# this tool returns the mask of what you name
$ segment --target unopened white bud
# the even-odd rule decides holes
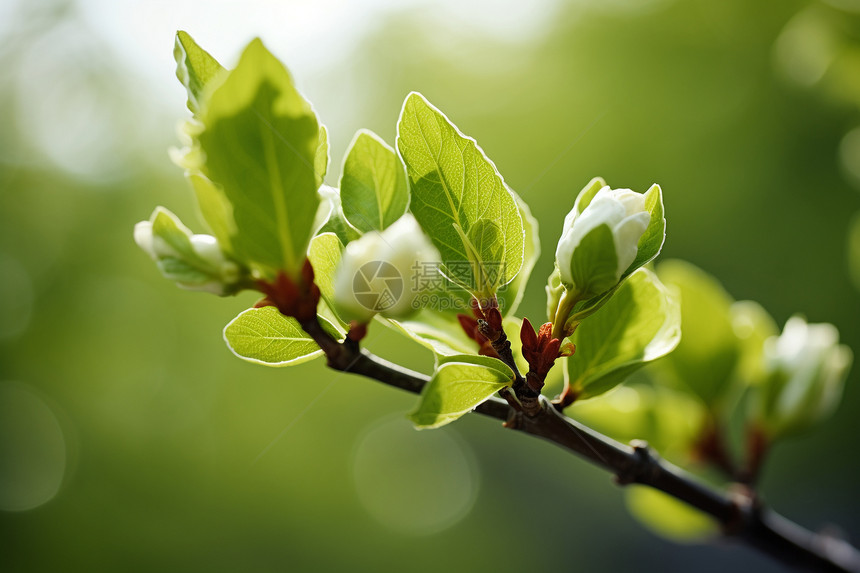
[[[651,215],[645,207],[645,196],[628,189],[611,189],[607,186],[599,190],[585,209],[580,213],[575,208],[566,217],[562,234],[557,247],[556,258],[562,282],[580,292],[584,296],[597,295],[615,286],[635,259],[638,251],[638,242],[648,227]],[[597,228],[605,225],[609,232],[599,233]],[[577,250],[586,247],[594,252],[582,253]]]
[[[833,324],[808,324],[801,316],[793,316],[787,322],[781,335],[767,340],[764,349],[766,368],[771,376],[765,386],[762,407],[766,424],[773,434],[790,433],[801,430],[832,413],[841,398],[843,384],[852,362],[852,354],[849,348],[839,344],[839,333]]]
[[[439,253],[426,236],[412,215],[408,213],[382,232],[375,231],[367,233],[347,245],[336,273],[334,302],[344,318],[367,322],[377,313],[390,318],[401,318],[414,312],[413,303],[422,286],[412,279],[426,265],[437,266],[439,259]]]
[[[134,240],[157,264],[163,275],[184,289],[208,292],[221,296],[237,292],[244,270],[237,263],[227,258],[216,238],[210,235],[191,233],[174,214],[163,208],[158,208],[150,220],[137,223],[134,230]]]

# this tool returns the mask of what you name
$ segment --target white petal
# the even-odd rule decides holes
[[[644,195],[628,189],[616,189],[610,191],[609,194],[612,198],[622,204],[624,207],[626,216],[645,211],[645,199]]]
[[[619,279],[636,257],[638,250],[638,241],[644,233],[647,228],[650,221],[650,214],[646,212],[639,212],[623,219],[613,230],[613,236],[615,241],[616,251],[618,259],[618,268],[617,275]]]
[[[570,273],[570,264],[574,252],[584,237],[596,227],[602,224],[608,224],[611,229],[624,219],[624,209],[620,202],[614,200],[607,192],[601,190],[593,199],[586,209],[574,220],[572,226],[564,232],[557,246],[556,259],[561,275],[562,283],[573,284],[573,279]]]
[[[141,221],[136,224],[134,230],[134,239],[137,245],[144,251],[154,260],[158,258],[154,248],[153,240],[152,223],[149,221]]]

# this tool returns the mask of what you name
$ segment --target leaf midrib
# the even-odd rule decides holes
[[[277,232],[282,249],[282,259],[285,270],[294,269],[293,248],[285,196],[282,192],[282,185],[280,168],[276,156],[274,139],[270,129],[259,112],[255,110],[260,121],[261,131],[264,148],[265,162],[270,184],[269,188],[274,205],[277,228]],[[270,108],[273,102],[267,102]]]
[[[422,140],[428,153],[433,160],[435,170],[444,191],[457,224],[463,227],[458,209],[455,208],[450,189],[445,178],[439,168],[439,159],[430,148],[427,138],[425,134],[421,119],[415,108],[415,104],[413,104],[413,110]],[[440,133],[439,144],[439,155],[441,153],[444,143]],[[439,125],[441,133],[445,126]],[[435,121],[435,115],[431,109]],[[465,162],[463,166],[465,170]]]

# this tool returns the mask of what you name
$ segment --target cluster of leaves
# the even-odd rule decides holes
[[[408,94],[398,120],[396,150],[367,129],[356,134],[346,154],[337,189],[322,184],[329,164],[327,133],[310,104],[297,91],[288,72],[258,39],[247,46],[234,70],[226,70],[182,31],[176,41],[177,76],[188,91],[188,107],[194,116],[183,124],[186,147],[173,153],[195,190],[203,219],[229,259],[239,265],[247,278],[242,286],[274,281],[281,273],[298,280],[306,256],[313,267],[321,296],[319,315],[326,328],[342,340],[349,326],[337,310],[333,278],[346,245],[367,233],[386,229],[408,211],[412,213],[441,255],[439,270],[444,280],[433,290],[434,302],[406,319],[375,319],[428,347],[436,356],[436,371],[411,419],[420,427],[437,427],[458,418],[515,380],[511,368],[496,357],[479,356],[480,346],[462,327],[457,315],[469,309],[471,301],[494,301],[503,313],[505,331],[519,333],[523,320],[515,316],[527,279],[539,255],[538,225],[524,201],[507,185],[495,165],[473,139],[463,134],[445,115],[418,93]],[[662,203],[658,186],[645,195],[659,225],[643,236],[641,254],[611,291],[581,302],[574,311],[592,315],[571,338],[580,350],[565,368],[579,399],[595,396],[613,388],[634,370],[673,349],[679,338],[679,305],[651,271],[639,268],[658,253],[663,242]],[[245,310],[224,329],[229,349],[244,359],[275,366],[296,364],[320,355],[320,349],[294,319],[270,307]],[[579,196],[577,207],[581,212],[605,183],[596,178]],[[512,336],[516,355],[520,343]]]
[[[271,296],[277,285],[290,285],[294,293],[318,289],[317,319],[332,338],[342,341],[354,327],[338,309],[335,277],[349,243],[386,229],[410,212],[441,255],[431,303],[406,318],[374,317],[374,321],[405,335],[434,352],[435,370],[410,418],[418,428],[436,428],[457,419],[518,380],[513,367],[534,374],[536,356],[551,348],[536,390],[554,391],[565,377],[559,406],[620,438],[645,438],[679,459],[697,457],[723,469],[735,480],[753,471],[761,445],[810,426],[832,409],[838,389],[811,384],[798,390],[800,398],[782,399],[789,378],[766,367],[765,345],[779,333],[772,319],[754,302],[735,303],[712,278],[684,262],[664,262],[655,272],[644,267],[660,253],[665,235],[662,190],[655,185],[639,198],[644,219],[629,265],[621,269],[617,233],[607,224],[597,225],[578,239],[571,257],[558,262],[547,286],[548,321],[535,336],[530,323],[515,315],[540,251],[538,224],[523,200],[511,189],[483,150],[419,93],[408,94],[400,114],[394,148],[370,131],[359,131],[347,150],[337,188],[323,184],[329,165],[328,134],[311,105],[296,89],[288,71],[257,39],[249,44],[233,70],[226,70],[182,31],[176,37],[177,76],[186,88],[192,117],[182,125],[185,148],[173,152],[174,161],[184,168],[199,203],[201,218],[221,249],[217,257],[203,257],[192,248],[194,236],[175,216],[160,208],[153,217],[151,254],[165,275],[183,286],[225,294],[253,288]],[[278,305],[242,311],[223,331],[227,346],[240,358],[271,366],[290,366],[320,356],[323,352],[293,314]],[[473,326],[496,315],[501,334],[526,333],[509,337],[515,362],[501,360]],[[749,431],[747,467],[736,465],[722,435],[737,412]],[[581,190],[565,225],[566,234],[606,186],[599,177]],[[601,400],[582,402],[618,387],[640,368],[663,357],[650,371],[652,383],[628,385]],[[631,508],[649,517],[665,499],[631,490]],[[842,351],[843,372],[851,357]],[[832,379],[841,385],[842,371]]]

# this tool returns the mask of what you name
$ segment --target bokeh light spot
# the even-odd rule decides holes
[[[789,79],[804,87],[810,87],[817,83],[824,76],[832,62],[837,49],[833,34],[820,12],[811,8],[797,14],[783,29],[775,44],[775,65]]]
[[[473,505],[479,489],[478,469],[470,449],[449,429],[417,432],[408,420],[399,416],[395,418],[386,418],[373,425],[358,438],[353,461],[353,478],[359,500],[371,516],[394,531],[410,535],[430,535],[450,527],[467,515]]]
[[[37,507],[51,500],[58,493],[65,472],[67,459],[66,444],[61,427],[54,413],[44,400],[26,385],[12,382],[0,382],[0,511],[26,511]]]
[[[839,150],[840,164],[844,170],[856,185],[860,187],[860,127],[857,127],[845,134],[840,143]]]

